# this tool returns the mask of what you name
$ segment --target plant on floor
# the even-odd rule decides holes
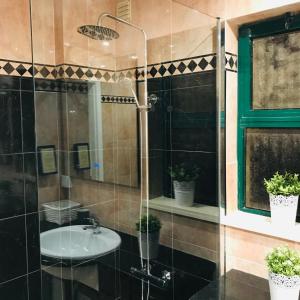
[[[300,253],[294,250],[293,250],[286,246],[282,246],[284,247],[278,247],[273,249],[273,251],[266,256],[266,260],[268,268],[271,273],[284,275],[285,276],[293,276],[297,275],[300,276]]]
[[[196,165],[190,166],[184,163],[181,163],[169,168],[169,173],[172,179],[176,181],[182,182],[183,181],[188,182],[196,180],[199,176],[199,170],[200,170]]]
[[[291,195],[300,195],[300,185],[299,174],[293,174],[286,172],[285,174],[281,174],[277,171],[273,176],[273,177],[268,180],[264,178],[264,184],[266,189],[269,194],[276,195],[290,196]]]
[[[148,224],[148,233],[152,233],[157,232],[161,229],[161,223],[159,219],[155,216],[150,214],[148,217],[148,223],[147,220],[147,215],[143,215],[141,219],[136,223],[136,230],[141,232],[142,233],[147,233],[147,222]]]

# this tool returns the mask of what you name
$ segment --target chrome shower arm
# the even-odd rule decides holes
[[[144,46],[145,50],[144,63],[144,79],[145,77],[144,86],[145,84],[144,93],[144,103],[146,107],[148,103],[147,90],[147,64],[148,66],[147,59],[147,35],[145,31],[140,27],[136,25],[130,23],[122,19],[112,15],[108,13],[103,13],[101,14],[100,14],[97,21],[97,25],[100,26],[98,25],[102,26],[103,19],[106,18],[106,17],[111,19],[129,26],[138,30],[143,33],[144,39]],[[138,106],[140,106],[139,103]]]
[[[103,26],[102,25],[102,23],[103,19],[107,17],[112,19],[116,21],[127,25],[136,29],[140,31],[144,34],[145,39],[147,40],[147,36],[145,31],[140,27],[131,23],[128,22],[122,19],[112,15],[108,13],[102,13],[104,14],[100,14],[97,21],[97,25]]]

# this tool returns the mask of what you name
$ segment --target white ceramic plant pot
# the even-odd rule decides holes
[[[279,228],[289,228],[294,226],[295,224],[297,210],[298,204],[298,200],[299,196],[292,196],[274,195],[270,194],[269,197],[270,201],[271,215],[271,220],[273,225]]]
[[[270,290],[271,300],[298,300],[299,298],[300,282],[300,276],[287,276],[279,274],[271,273],[269,273],[269,284]]]
[[[195,189],[195,182],[193,181],[188,182],[186,181],[180,181],[182,182],[177,181],[173,181],[175,197],[175,201],[177,205],[184,206],[191,206],[193,205]]]
[[[147,234],[139,232],[138,238],[139,242],[140,253],[142,258],[145,259],[147,259],[148,257],[147,253],[149,248],[149,260],[150,259],[156,259],[158,255],[160,231],[156,232],[150,233],[148,235],[148,240],[147,238]]]

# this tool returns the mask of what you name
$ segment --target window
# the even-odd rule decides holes
[[[239,200],[239,209],[247,212],[265,215],[269,215],[269,205],[268,196],[264,188],[263,179],[271,177],[277,170],[281,172],[287,171],[300,173],[300,15],[287,14],[277,18],[253,24],[241,26],[239,30],[239,58],[238,81],[239,90],[238,94],[239,104],[238,142],[239,184],[238,190]],[[300,216],[300,212],[298,208],[298,219]]]

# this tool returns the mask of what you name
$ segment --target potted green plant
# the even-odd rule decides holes
[[[300,192],[300,183],[298,174],[292,174],[287,172],[283,174],[276,172],[270,180],[264,179],[264,183],[266,190],[269,194],[271,214],[272,223],[276,226],[280,228],[285,227],[289,227],[295,225],[296,214],[298,205],[298,200]]]
[[[174,191],[176,204],[182,206],[191,206],[193,205],[195,190],[195,181],[199,176],[199,168],[195,165],[191,166],[187,166],[186,164],[182,163],[169,168],[169,173],[173,181]]]
[[[156,216],[149,214],[147,218],[147,215],[143,215],[141,219],[136,223],[136,229],[138,232],[138,236],[140,252],[142,258],[145,259],[153,259],[157,258],[159,246],[159,239],[160,235],[161,223],[159,219]]]
[[[285,247],[277,247],[270,253],[266,256],[266,260],[269,272],[269,284],[270,288],[271,300],[298,300],[300,287],[300,253],[288,248],[289,247],[283,246]]]

